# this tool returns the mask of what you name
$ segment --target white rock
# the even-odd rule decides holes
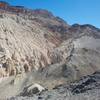
[[[39,88],[37,89],[41,92],[46,89],[40,85],[36,83],[32,85],[28,88],[28,91],[32,90],[30,89]]]

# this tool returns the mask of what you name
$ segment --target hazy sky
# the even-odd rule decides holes
[[[100,28],[100,0],[3,0],[1,1],[6,1],[14,5],[20,5],[25,6],[25,7],[34,9],[39,8],[46,9],[53,12],[55,14],[53,15],[59,16],[65,20],[68,22],[66,23],[72,24],[77,23],[84,24],[86,23],[91,24]]]

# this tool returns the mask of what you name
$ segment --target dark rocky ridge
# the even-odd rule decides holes
[[[71,88],[72,93],[76,94],[83,93],[93,90],[98,89],[100,89],[100,71],[98,71],[96,72],[91,75],[85,76],[81,79],[78,81],[74,83],[70,86]]]
[[[95,26],[88,24],[81,25],[77,24],[73,24],[71,27],[70,29],[69,27],[69,32],[74,33],[80,34],[85,33],[84,35],[92,36],[96,38],[100,38],[100,29],[95,27]]]

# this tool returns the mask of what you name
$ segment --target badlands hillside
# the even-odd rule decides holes
[[[14,96],[16,98],[16,100],[24,100],[23,97],[19,99],[17,99],[16,95],[17,96],[21,95],[21,96],[28,96],[30,90],[34,95],[33,90],[34,84],[39,84],[44,87],[46,92],[44,96],[47,94],[55,94],[55,89],[53,92],[53,88],[60,85],[65,84],[69,87],[70,83],[72,83],[77,80],[81,80],[79,82],[79,84],[82,79],[80,79],[84,77],[93,74],[94,76],[96,75],[92,73],[99,73],[100,67],[100,29],[88,24],[82,25],[77,24],[71,25],[70,25],[62,19],[53,15],[52,13],[46,10],[42,9],[34,9],[36,10],[27,9],[22,6],[12,6],[9,4],[5,2],[0,2],[0,100],[6,100],[7,98],[11,98],[10,100],[14,100]],[[50,99],[41,99],[44,100],[66,100],[63,95],[62,99],[58,99],[60,94],[56,92],[55,97],[56,98]],[[61,86],[62,90],[65,85]],[[79,100],[87,100],[85,99],[76,99]],[[28,99],[27,97],[24,98],[27,100],[29,100]],[[35,99],[33,100],[39,100],[37,99],[33,98]],[[30,100],[34,99],[30,98],[29,99]],[[29,90],[26,89],[29,87]],[[89,99],[92,100],[96,100],[94,99]],[[99,81],[94,81],[97,82]],[[73,100],[75,99],[70,99]]]

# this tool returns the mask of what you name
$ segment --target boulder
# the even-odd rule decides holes
[[[35,94],[40,93],[46,89],[40,85],[36,83],[34,84],[32,84],[24,88],[22,93],[19,94],[22,96],[33,96]]]

